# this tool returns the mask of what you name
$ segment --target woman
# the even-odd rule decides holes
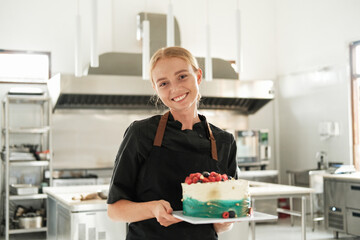
[[[127,239],[131,240],[136,239],[173,239],[192,239],[217,239],[217,233],[225,231],[231,228],[233,224],[206,224],[194,225],[180,220],[171,215],[172,211],[182,210],[182,193],[181,184],[190,173],[208,171],[214,171],[227,174],[234,177],[236,173],[236,144],[232,135],[214,126],[207,123],[206,118],[198,113],[198,105],[200,97],[199,86],[202,80],[202,72],[192,54],[184,48],[176,47],[159,49],[153,56],[150,62],[150,75],[152,85],[161,101],[170,109],[164,116],[157,115],[131,124],[125,134],[116,158],[114,171],[110,186],[108,201],[108,216],[114,220],[130,222]]]

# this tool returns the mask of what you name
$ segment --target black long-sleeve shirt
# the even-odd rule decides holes
[[[133,122],[128,128],[125,133],[116,158],[107,203],[110,204],[122,199],[133,201],[136,200],[136,183],[138,178],[141,177],[140,172],[142,166],[147,159],[152,148],[158,124],[162,115],[158,115],[142,120]],[[178,121],[174,120],[173,116],[170,114],[162,143],[162,147],[167,148],[171,150],[185,152],[196,152],[211,155],[211,146],[210,141],[207,137],[206,129],[204,122],[206,117],[199,115],[201,122],[194,124],[192,130],[181,130],[182,124]],[[236,161],[236,144],[233,135],[211,124],[210,124],[216,143],[220,170],[232,177],[236,177],[237,166]]]

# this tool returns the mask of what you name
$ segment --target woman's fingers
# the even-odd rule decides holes
[[[162,201],[163,206],[168,214],[171,214],[173,210],[171,207],[170,203],[166,201]]]
[[[224,232],[230,230],[233,226],[233,222],[228,222],[224,223],[215,223],[213,224],[214,226],[215,231],[218,233]]]
[[[155,211],[156,213],[154,214],[157,220],[161,225],[166,227],[179,222],[183,220],[178,219],[171,215],[171,214],[173,211],[169,202],[162,200],[156,202],[158,203],[156,207],[157,208]]]
[[[172,225],[172,224],[180,222],[181,220],[176,218],[170,214],[168,214],[161,216],[158,220],[158,221],[161,225],[166,227]]]

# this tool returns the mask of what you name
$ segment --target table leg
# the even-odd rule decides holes
[[[251,223],[251,232],[252,238],[250,239],[255,240],[255,223],[253,220]]]
[[[290,211],[293,211],[293,199],[291,196],[289,199]],[[294,220],[293,215],[290,215],[291,225],[292,226],[294,226]]]
[[[302,228],[301,238],[302,240],[306,240],[306,197],[304,196],[302,196],[301,201],[302,202],[301,205],[301,213],[302,211],[301,218],[301,230]]]
[[[310,216],[312,223],[312,231],[316,230],[315,229],[314,213],[314,204],[313,206],[314,202],[313,204],[314,199],[314,195],[312,192],[310,195]]]
[[[255,240],[255,223],[253,220],[251,223],[251,230],[252,236],[252,240]],[[252,199],[252,200],[251,206],[254,213],[255,210],[255,199]]]
[[[288,181],[289,185],[293,185],[293,174],[289,173],[288,174]],[[293,211],[293,198],[291,197],[290,196],[289,201],[290,211]],[[294,226],[294,220],[293,215],[290,215],[291,225],[292,226]]]

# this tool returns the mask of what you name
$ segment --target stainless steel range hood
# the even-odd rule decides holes
[[[142,53],[107,52],[99,55],[99,67],[95,68],[89,67],[87,76],[78,78],[69,75],[55,76],[49,82],[49,91],[53,101],[54,110],[59,109],[155,109],[154,104],[151,100],[155,93],[149,81],[142,80]],[[223,59],[217,58],[212,58],[213,81],[209,82],[203,80],[200,86],[202,98],[199,108],[208,109],[218,109],[235,110],[245,114],[253,114],[274,98],[273,86],[273,82],[268,80],[262,81],[239,81],[237,72],[232,68],[231,63]],[[150,27],[150,49],[151,55],[158,49],[166,45],[166,14],[146,13],[147,19],[151,22]],[[174,36],[176,45],[181,46],[180,37],[180,28],[175,17],[175,32]],[[141,23],[145,17],[145,13],[138,13],[137,18],[138,26],[137,30],[141,33],[142,29]],[[205,69],[205,59],[202,57],[196,57],[201,69]]]
[[[53,101],[54,111],[58,109],[155,109],[154,104],[151,100],[155,93],[149,81],[144,80],[138,76],[100,75],[90,75],[78,78],[71,75],[61,75],[59,74],[50,79],[48,84],[49,88],[49,93]],[[200,86],[200,90],[202,97],[200,108],[205,109],[218,109],[235,110],[245,114],[252,114],[254,113],[274,98],[273,85],[272,80],[250,81],[227,80],[215,79],[210,82],[203,80]]]

